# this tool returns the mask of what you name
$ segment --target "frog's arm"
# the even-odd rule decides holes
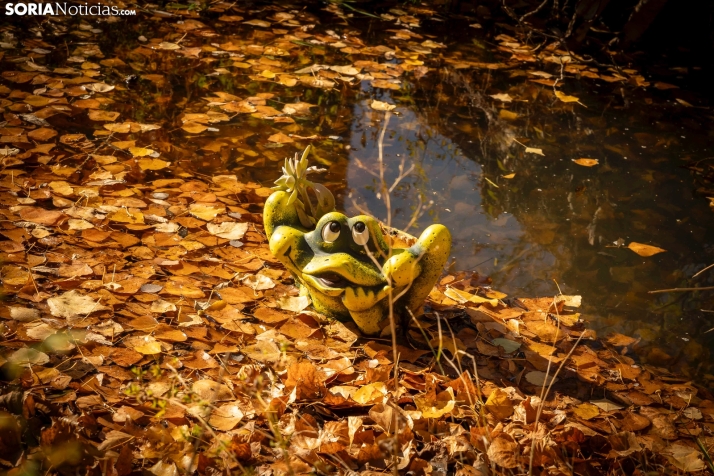
[[[442,272],[443,267],[449,256],[451,248],[451,234],[445,226],[436,224],[429,227],[422,233],[416,244],[409,248],[401,250],[395,250],[395,254],[386,262],[382,272],[391,278],[393,285],[396,289],[411,284],[401,300],[406,307],[414,311],[421,305]]]
[[[308,232],[301,225],[296,208],[294,204],[288,204],[290,196],[291,195],[283,191],[276,191],[270,195],[264,207],[264,228],[269,240],[277,227],[284,225],[295,228],[304,233]]]

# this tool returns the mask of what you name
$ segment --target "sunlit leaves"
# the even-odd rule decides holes
[[[501,102],[509,102],[513,101],[513,98],[507,93],[499,93],[497,94],[493,94],[489,96]]]
[[[570,103],[574,102],[583,105],[581,104],[579,98],[574,96],[568,95],[558,90],[557,89],[554,93],[557,98],[561,101],[565,103]]]
[[[223,222],[219,224],[208,223],[207,227],[208,231],[212,234],[228,240],[239,240],[243,238],[248,228],[248,223]]]
[[[649,257],[667,251],[663,249],[655,246],[635,242],[631,242],[627,247],[639,255],[645,257]]]
[[[538,148],[526,147],[525,150],[526,153],[530,153],[539,155],[543,156],[545,155],[542,150],[543,149]]]
[[[396,108],[396,105],[376,100],[373,100],[370,104],[370,108],[380,111],[390,111]]]

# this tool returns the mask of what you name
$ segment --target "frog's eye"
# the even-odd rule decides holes
[[[330,243],[335,241],[339,236],[341,228],[340,223],[336,221],[331,221],[326,223],[322,231],[322,237],[324,241]]]
[[[369,230],[363,222],[358,222],[353,225],[352,230],[352,235],[354,240],[356,244],[362,246],[366,245],[369,241]]]

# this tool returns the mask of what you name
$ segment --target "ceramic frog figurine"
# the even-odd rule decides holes
[[[309,295],[316,310],[328,316],[342,320],[352,319],[364,334],[378,334],[382,327],[381,322],[388,317],[390,290],[396,314],[409,308],[415,315],[440,275],[450,253],[451,237],[447,228],[442,225],[430,225],[412,247],[393,248],[389,257],[389,247],[378,221],[371,217],[363,215],[350,218],[334,210],[334,198],[324,199],[318,216],[306,216],[305,203],[298,199],[295,190],[306,173],[306,150],[302,168],[303,176],[299,178],[302,161],[286,162],[285,175],[278,181],[279,187],[268,199],[264,208],[264,224],[271,252],[292,273],[301,289]],[[289,172],[297,172],[297,180],[292,183],[293,188],[280,183]],[[333,210],[326,211],[324,205],[331,205]],[[306,181],[311,186],[317,185]]]

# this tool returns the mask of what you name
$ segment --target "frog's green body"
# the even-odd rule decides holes
[[[316,309],[323,314],[342,320],[352,318],[364,334],[375,334],[381,330],[380,324],[388,315],[390,293],[395,303],[394,310],[398,312],[408,309],[416,313],[438,278],[450,253],[451,237],[447,228],[442,225],[433,225],[427,228],[413,247],[393,249],[389,258],[389,246],[384,237],[379,224],[374,218],[362,215],[350,218],[334,210],[321,216],[314,229],[303,227],[294,203],[290,203],[290,194],[283,191],[276,191],[267,200],[264,210],[264,223],[272,254],[286,266],[303,290],[309,294]]]

